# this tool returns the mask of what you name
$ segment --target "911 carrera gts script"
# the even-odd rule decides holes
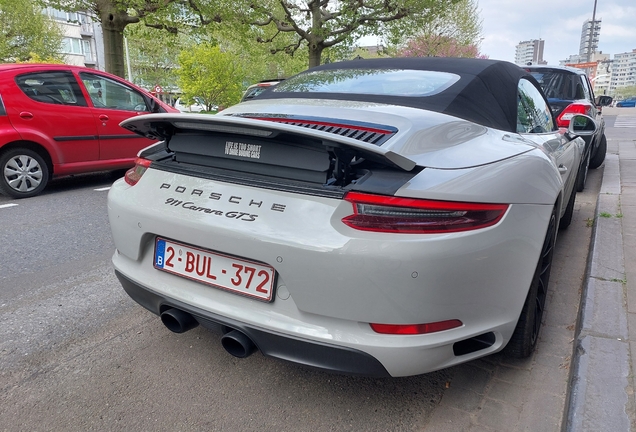
[[[211,200],[219,201],[223,201],[247,207],[254,210],[259,209],[267,209],[278,212],[285,212],[286,208],[286,205],[277,203],[268,203],[264,201],[233,195],[226,195],[216,192],[211,192],[196,188],[192,189],[179,185],[175,186],[167,183],[162,183],[159,187],[159,189],[166,190],[184,196],[191,196],[206,197]]]
[[[232,211],[226,212],[219,210],[209,208],[205,207],[201,207],[196,205],[192,202],[179,200],[172,198],[168,198],[165,202],[166,206],[167,205],[184,208],[192,211],[215,215],[218,216],[224,216],[228,218],[251,222],[255,221],[258,215],[244,212]]]
[[[261,145],[249,144],[237,142],[227,141],[225,147],[225,155],[245,157],[255,159],[260,159]]]

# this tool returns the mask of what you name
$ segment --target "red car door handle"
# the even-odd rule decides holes
[[[107,115],[103,114],[101,115],[99,115],[99,120],[104,121],[104,122],[109,120],[109,117]]]
[[[22,111],[24,112],[20,112],[19,116],[24,119],[32,119],[34,117],[32,113],[30,112]]]

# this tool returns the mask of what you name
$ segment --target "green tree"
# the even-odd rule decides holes
[[[309,67],[320,65],[324,49],[334,48],[338,45],[351,46],[358,36],[383,34],[385,30],[397,35],[404,26],[396,26],[391,24],[402,20],[410,26],[419,28],[444,16],[448,8],[461,0],[341,0],[337,1],[323,0],[269,0],[271,1],[251,2],[250,7],[250,18],[253,25],[274,30],[270,36],[261,36],[257,38],[258,42],[269,44],[273,52],[285,52],[291,55],[304,46],[308,48]],[[279,36],[283,34],[293,34],[292,42]]]
[[[233,2],[228,0],[82,0],[39,0],[52,7],[67,11],[86,11],[93,15],[101,25],[104,43],[105,67],[107,71],[122,77],[125,77],[124,46],[124,31],[128,25],[142,22],[147,26],[164,30],[175,35],[181,30],[222,21],[222,14],[227,13],[233,17]]]
[[[44,14],[39,6],[30,1],[22,0],[0,0],[0,62],[23,62],[30,61],[34,56],[60,62],[64,57],[60,54],[63,35],[58,25]]]
[[[482,24],[476,0],[462,0],[447,9],[444,15],[439,16],[420,27],[406,27],[400,23],[393,30],[393,46],[388,50],[398,56],[428,56],[451,57],[487,57],[479,53],[479,45],[481,40]]]
[[[191,100],[195,97],[202,98],[208,110],[211,110],[212,106],[226,107],[238,103],[242,95],[244,85],[246,65],[241,62],[240,58],[228,52],[224,52],[217,46],[212,46],[208,44],[202,44],[181,53],[179,57],[180,68],[177,72],[179,85],[186,100]]]
[[[615,90],[615,99],[624,99],[634,97],[636,97],[636,86],[632,85],[632,86],[617,87]]]
[[[174,34],[151,28],[139,23],[127,27],[126,34],[132,73],[132,81],[146,89],[158,84],[165,89],[175,89],[178,85],[179,56],[181,52],[195,49],[198,45],[205,44],[212,46],[219,45],[224,53],[231,53],[240,64],[246,65],[244,72],[244,87],[262,80],[284,78],[295,74],[305,69],[307,65],[307,57],[305,51],[291,58],[283,53],[271,53],[268,48],[261,44],[256,44],[248,37],[232,37],[232,33],[219,31],[209,35],[202,29],[193,29]]]
[[[465,45],[450,37],[437,35],[431,36],[420,36],[410,40],[407,44],[396,52],[396,56],[401,57],[425,57],[429,56],[444,57],[486,58],[488,57],[479,53],[479,48],[473,44]]]
[[[127,26],[125,33],[128,48],[131,74],[127,79],[144,88],[151,88],[158,84],[165,89],[176,88],[178,76],[176,72],[179,66],[178,58],[180,53],[195,45],[188,36],[182,33],[174,34],[147,27],[141,23]]]
[[[291,57],[283,52],[272,52],[269,47],[263,44],[255,44],[253,38],[232,39],[226,35],[217,35],[220,41],[219,43],[225,51],[233,53],[246,68],[245,73],[246,86],[262,80],[285,78],[300,72],[307,68],[308,61],[307,52],[303,51]]]

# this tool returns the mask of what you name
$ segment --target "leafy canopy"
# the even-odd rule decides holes
[[[59,62],[64,59],[60,52],[62,44],[62,32],[56,22],[44,14],[41,8],[32,1],[22,0],[0,0],[0,62],[23,62],[32,61],[34,57]]]
[[[273,52],[283,52],[292,55],[302,47],[307,47],[309,58],[309,68],[321,64],[323,51],[337,46],[346,47],[352,46],[356,39],[365,35],[378,35],[388,31],[394,36],[399,35],[404,28],[418,28],[444,15],[447,9],[461,0],[341,0],[337,1],[323,0],[271,0],[250,3],[249,16],[253,25],[267,29],[269,33],[257,38],[258,42],[268,44]],[[292,35],[291,40],[280,36],[285,34]],[[403,22],[403,25],[394,25],[395,22]]]
[[[443,16],[439,16],[419,28],[403,29],[401,38],[394,39],[398,47],[393,46],[393,50],[397,56],[416,57],[430,56],[447,57],[476,57],[487,58],[479,53],[479,44],[481,40],[482,23],[476,0],[462,0],[447,9]]]
[[[615,90],[615,95],[617,99],[619,98],[624,99],[636,97],[636,85],[631,86],[617,87]]]
[[[203,100],[208,110],[211,110],[212,106],[226,107],[239,102],[243,92],[243,84],[245,77],[245,64],[241,63],[240,59],[228,52],[224,52],[217,46],[203,44],[182,52],[179,57],[178,82],[185,100],[192,100],[196,97]]]

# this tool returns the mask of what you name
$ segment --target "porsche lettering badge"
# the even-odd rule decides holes
[[[259,200],[233,195],[229,196],[225,196],[221,193],[194,188],[188,188],[180,185],[176,186],[166,183],[162,183],[158,188],[171,192],[181,194],[185,196],[196,196],[216,201],[225,201],[234,204],[241,205],[250,209],[267,209],[278,212],[285,212],[286,208],[286,204],[274,203],[269,203]],[[174,200],[165,204],[175,205],[174,203],[179,200],[172,198],[168,198]],[[180,204],[184,202],[181,200]]]

